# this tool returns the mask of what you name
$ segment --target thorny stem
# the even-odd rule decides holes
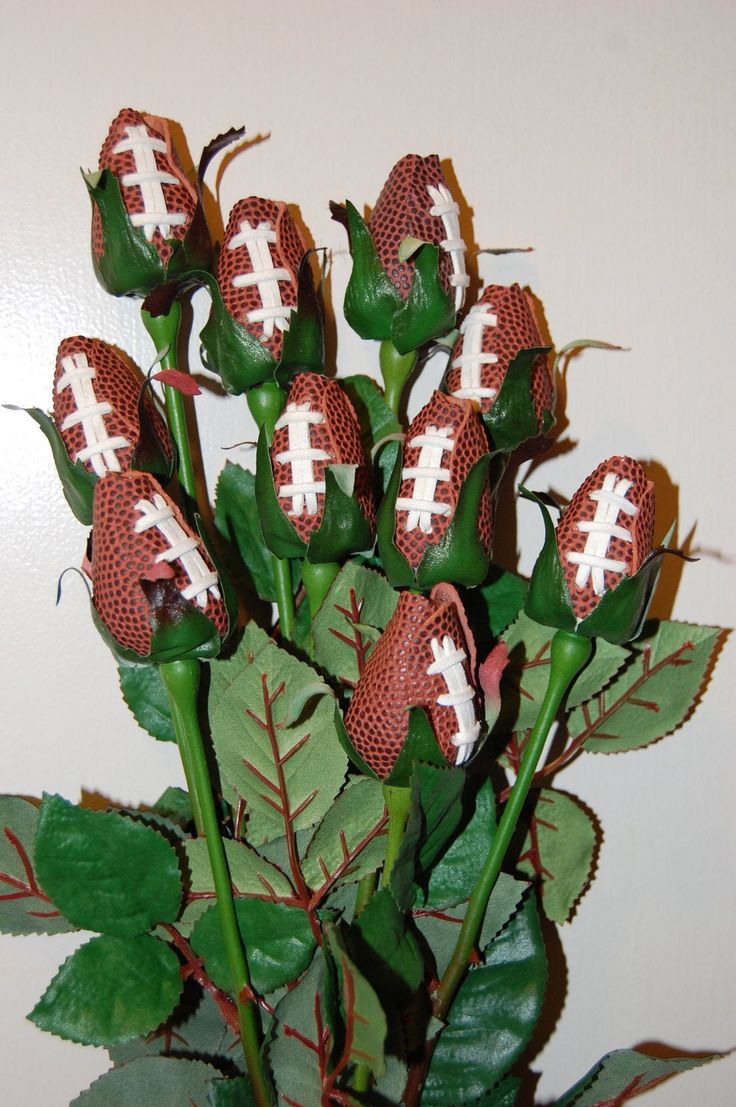
[[[254,1004],[241,996],[250,994],[250,980],[245,953],[235,911],[231,880],[217,817],[203,741],[199,724],[197,697],[201,665],[195,660],[178,660],[160,665],[160,672],[168,693],[176,732],[182,757],[189,760],[189,776],[201,814],[211,869],[215,886],[217,906],[224,946],[234,987],[242,1044],[247,1070],[257,1107],[270,1107],[272,1100],[270,1089],[261,1063],[258,1020]]]
[[[184,397],[180,391],[168,385],[164,385],[165,404],[169,429],[177,449],[179,469],[178,473],[180,484],[192,501],[196,503],[196,486],[194,470],[188,435]],[[181,317],[181,305],[175,300],[168,313],[164,315],[154,316],[142,308],[141,314],[143,323],[158,351],[168,347],[161,360],[161,366],[164,370],[177,368],[177,343]]]
[[[417,361],[417,351],[412,351],[404,355],[398,352],[389,338],[381,342],[379,354],[380,369],[384,382],[386,402],[394,414],[398,419],[404,389]]]

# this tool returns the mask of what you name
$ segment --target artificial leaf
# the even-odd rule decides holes
[[[360,423],[364,439],[370,451],[387,436],[401,432],[401,426],[385,399],[383,392],[375,379],[366,375],[356,374],[341,379],[340,383],[350,399]]]
[[[618,1106],[676,1074],[702,1066],[717,1058],[715,1054],[698,1057],[655,1057],[638,1050],[621,1049],[606,1055],[571,1089],[556,1102],[554,1107],[607,1107],[614,1103]]]
[[[374,1101],[382,1107],[400,1103],[407,1080],[408,1073],[406,1062],[394,1056],[386,1055],[385,1060],[385,1070],[381,1077],[375,1080],[372,1086],[374,1093],[378,1098]]]
[[[216,755],[224,777],[248,805],[248,841],[255,845],[284,834],[286,829],[295,830],[313,825],[323,817],[343,784],[348,760],[338,738],[333,697],[324,695],[312,700],[299,720],[291,726],[285,725],[289,699],[303,687],[320,679],[313,669],[281,649],[261,630],[251,623],[247,627],[238,652],[238,662],[216,679],[214,670],[210,696],[210,723]]]
[[[194,397],[201,394],[201,389],[195,379],[188,373],[174,369],[163,369],[152,374],[151,378],[162,383],[186,396]]]
[[[424,971],[424,963],[414,935],[407,929],[405,913],[401,911],[389,888],[384,887],[374,894],[361,914],[355,926],[355,932],[359,935],[364,948],[363,955],[359,959],[362,968],[371,970],[366,973],[374,987],[379,987],[382,982],[388,990],[405,989],[412,993],[420,984]],[[371,956],[364,958],[368,950]]]
[[[521,872],[541,879],[541,897],[544,914],[554,922],[562,923],[568,920],[591,875],[596,845],[596,828],[592,817],[575,797],[550,789],[541,789],[530,822],[530,828],[525,840],[516,866]]]
[[[311,534],[308,544],[307,557],[312,564],[339,562],[352,553],[368,551],[373,547],[372,526],[364,514],[357,499],[352,495],[357,465],[333,465],[327,467],[324,474],[325,484],[324,510],[319,528]]]
[[[378,868],[384,862],[386,817],[383,792],[380,782],[366,777],[350,780],[322,820],[311,841],[301,867],[303,875],[309,887],[317,891],[348,882],[354,882]]]
[[[175,742],[176,736],[169,705],[168,693],[161,679],[159,665],[138,665],[134,663],[120,662],[119,667],[119,681],[123,698],[139,725],[157,740]]]
[[[403,303],[401,296],[384,270],[376,250],[369,228],[352,203],[347,200],[344,209],[333,209],[333,217],[337,217],[338,211],[345,216],[353,265],[344,300],[344,316],[349,325],[362,339],[390,339],[393,316]]]
[[[428,544],[416,571],[416,583],[419,588],[426,589],[443,582],[450,581],[471,588],[480,585],[486,577],[490,560],[490,551],[486,549],[478,527],[478,521],[482,500],[488,488],[489,472],[492,487],[501,471],[500,465],[494,465],[492,455],[486,454],[475,462],[462,484],[453,517],[439,542]]]
[[[208,1107],[256,1107],[256,1102],[254,1098],[250,1081],[247,1077],[237,1077],[233,1079],[216,1079],[209,1086],[207,1102]]]
[[[314,622],[315,662],[342,683],[353,684],[357,682],[372,648],[396,607],[398,595],[382,574],[349,561],[343,567],[332,584]]]
[[[496,827],[494,794],[490,780],[485,780],[475,796],[472,816],[431,871],[424,903],[425,907],[440,909],[454,906],[467,900],[492,843]]]
[[[394,315],[391,328],[391,339],[397,351],[403,355],[417,349],[433,338],[446,334],[455,325],[456,315],[454,291],[446,292],[439,271],[440,247],[430,243],[422,243],[414,255],[414,271],[408,298],[400,306]]]
[[[39,408],[20,408],[15,405],[3,405],[9,410],[24,410],[37,423],[50,445],[52,454],[65,498],[74,515],[83,525],[90,526],[92,522],[92,512],[95,486],[98,478],[95,473],[87,469],[81,461],[72,462],[60,433],[52,418]]]
[[[501,724],[507,729],[526,730],[534,725],[548,683],[550,664],[550,648],[554,631],[538,623],[522,612],[502,636],[509,653],[509,661],[504,678],[505,694],[502,701]],[[592,658],[573,683],[566,701],[569,707],[575,707],[594,696],[611,681],[630,656],[628,649],[598,639]]]
[[[343,1056],[346,1063],[364,1064],[377,1076],[381,1076],[385,1069],[384,1046],[387,1030],[386,1017],[375,990],[349,957],[342,936],[333,925],[326,924],[325,931],[330,952],[338,971],[341,1013],[344,1029]]]
[[[240,899],[235,902],[236,915],[247,953],[248,965],[253,986],[261,994],[268,993],[296,979],[309,963],[315,948],[315,940],[307,913],[300,908],[256,899]],[[217,905],[212,905],[196,922],[191,933],[190,942],[193,948],[204,960],[208,975],[223,990],[233,993],[232,976],[223,942],[221,925]]]
[[[720,628],[661,621],[652,632],[632,645],[633,660],[592,702],[583,704],[571,714],[568,723],[571,740],[590,751],[611,753],[643,747],[661,738],[678,727],[685,719],[700,695],[717,652],[723,632]]]
[[[415,880],[423,881],[436,858],[453,834],[463,815],[462,796],[466,778],[462,770],[432,766],[418,761],[415,766],[411,781],[411,806],[398,857],[391,875],[391,888],[400,906],[407,910],[413,897],[413,884]]]
[[[259,434],[256,458],[255,493],[261,530],[268,549],[277,557],[281,559],[304,558],[307,547],[288,518],[278,497],[274,484],[273,470],[269,451],[270,435],[265,422]]]
[[[75,929],[55,906],[41,886],[34,870],[34,840],[38,819],[38,809],[34,804],[18,796],[0,796],[0,932],[14,935],[34,933],[60,933]]]
[[[412,707],[409,712],[409,723],[406,737],[390,773],[385,779],[385,783],[394,787],[410,787],[416,763],[421,761],[443,769],[448,767],[447,762],[441,750],[435,733],[426,711],[420,707]]]
[[[521,1080],[513,1075],[505,1078],[488,1093],[480,1102],[479,1107],[514,1107],[517,1101],[517,1097],[521,1086]]]
[[[208,1107],[208,1090],[212,1081],[221,1075],[218,1070],[202,1061],[163,1057],[146,1057],[111,1070],[96,1080],[91,1086],[72,1101],[69,1107],[140,1107],[144,1104],[153,1104],[157,1107]]]
[[[282,1106],[290,1100],[297,1104],[318,1104],[322,1102],[323,1078],[327,1078],[327,1059],[317,1048],[321,1028],[317,1023],[317,1014],[322,1024],[322,1003],[320,992],[325,974],[325,963],[322,954],[318,952],[312,964],[297,985],[286,994],[277,1005],[271,1039],[267,1044],[267,1056]]]
[[[479,589],[477,593],[482,600],[487,616],[490,635],[497,638],[518,615],[524,603],[529,584],[517,574],[504,570],[494,569],[490,580]]]
[[[549,352],[549,347],[538,347],[519,350],[509,365],[500,389],[491,407],[482,417],[496,449],[511,452],[521,444],[539,433],[539,424],[535,409],[532,387],[532,372],[539,356]]]
[[[186,791],[178,787],[170,786],[162,794],[152,807],[152,811],[183,828],[192,822],[193,817],[191,799]]]
[[[276,592],[273,574],[273,558],[263,539],[256,505],[255,486],[255,474],[234,463],[227,461],[218,479],[216,491],[214,520],[217,531],[234,544],[259,596],[267,602],[276,602]]]
[[[178,956],[168,945],[149,935],[126,938],[104,935],[92,939],[73,953],[64,963],[28,1017],[40,1028],[63,1038],[89,1045],[105,1046],[119,1044],[151,1031],[166,1019],[178,1001],[182,986]]]
[[[155,1031],[122,1044],[108,1047],[110,1057],[116,1066],[126,1065],[142,1057],[175,1056],[205,1059],[224,1071],[244,1067],[239,1038],[235,1038],[237,1015],[234,1009],[230,1012],[231,1022],[226,1021],[222,1010],[211,994],[190,981],[185,987],[179,1002],[166,1020]]]
[[[173,922],[178,915],[182,894],[181,880],[177,855],[165,838],[150,827],[116,813],[85,810],[59,797],[46,795],[42,801],[35,844],[35,860],[40,881],[57,906],[69,920],[79,927],[121,937],[139,934],[162,922]]]
[[[461,1103],[484,1096],[506,1074],[530,1040],[541,1011],[546,982],[546,959],[534,902],[531,897],[485,950],[485,964],[470,969],[462,983],[448,1014],[448,1023],[441,1033],[431,1061],[422,1098],[422,1107],[444,1107],[448,1102]]]
[[[271,863],[245,843],[226,838],[223,842],[234,895],[246,898],[260,898],[273,901],[290,898],[294,894],[290,882],[278,866]],[[206,841],[202,838],[193,838],[184,842],[189,870],[188,904],[179,924],[180,928],[190,928],[197,920],[215,901],[215,890]]]

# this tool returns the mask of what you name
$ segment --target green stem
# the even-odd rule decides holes
[[[592,649],[592,640],[559,629],[552,640],[550,672],[545,696],[522,758],[519,772],[504,810],[484,866],[473,890],[453,954],[435,994],[434,1013],[440,1020],[445,1017],[466,970],[479,935],[489,900],[524,804],[551,727],[571,683],[589,659]]]
[[[231,880],[218,821],[199,721],[197,698],[201,664],[195,660],[180,660],[165,663],[160,666],[161,675],[167,690],[182,758],[189,763],[186,773],[201,813],[210,864],[214,881],[217,906],[224,946],[233,983],[246,1066],[257,1107],[270,1107],[273,1099],[262,1065],[259,1042],[259,1027],[254,1002],[241,998],[252,993],[245,953],[235,911]]]
[[[285,640],[293,641],[295,633],[296,615],[292,585],[291,564],[288,559],[280,559],[274,556],[273,561],[274,580],[279,618],[280,635]]]
[[[188,435],[184,395],[179,390],[164,384],[165,402],[169,429],[176,446],[179,466],[178,473],[180,484],[192,501],[196,503],[196,486],[194,470]],[[177,369],[177,343],[181,317],[181,308],[179,302],[175,300],[167,315],[154,316],[142,309],[141,313],[143,322],[149,335],[155,344],[157,352],[168,347],[160,362],[162,369]]]
[[[302,578],[309,603],[311,620],[313,621],[324,600],[329,589],[340,569],[340,562],[329,562],[314,564],[305,559],[302,565]]]
[[[379,354],[379,361],[381,373],[384,381],[385,399],[394,414],[398,419],[404,388],[416,364],[418,355],[415,350],[403,355],[398,352],[390,340],[386,339],[381,342]]]
[[[390,877],[400,849],[410,809],[411,791],[409,787],[395,786],[383,784],[383,793],[388,814],[388,827],[386,851],[381,881],[381,887],[389,886]]]
[[[364,910],[374,895],[377,885],[377,873],[373,872],[366,875],[359,881],[355,905],[353,921],[357,920]]]

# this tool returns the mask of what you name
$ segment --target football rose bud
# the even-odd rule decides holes
[[[125,107],[113,120],[101,149],[98,172],[84,175],[93,206],[92,231],[92,253],[95,272],[103,287],[113,295],[145,295],[166,281],[185,277],[193,271],[207,267],[211,254],[211,246],[198,191],[183,171],[173,143],[169,121]]]
[[[238,394],[267,380],[276,380],[283,385],[297,369],[320,371],[323,366],[322,324],[305,243],[285,203],[256,197],[239,200],[231,211],[216,268],[216,279],[208,282],[212,298],[210,318],[201,333],[202,347],[208,366],[219,374],[228,393]]]
[[[531,295],[517,284],[509,286],[489,285],[465,317],[451,355],[444,385],[448,392],[457,398],[469,399],[481,412],[497,449],[512,450],[523,441],[549,429],[552,425],[555,389]]]
[[[345,719],[346,731],[357,753],[378,777],[389,782],[410,731],[410,709],[419,707],[424,710],[442,756],[452,765],[463,765],[473,755],[481,733],[480,699],[475,684],[476,659],[474,642],[457,592],[449,584],[435,586],[429,597],[406,591],[401,593],[396,609],[370,655],[353,694]]]
[[[546,509],[533,493],[521,492],[541,504],[545,522],[546,540],[533,571],[526,607],[527,613],[538,622],[592,638],[599,637],[620,645],[639,634],[658,575],[664,548],[653,549],[654,491],[640,464],[630,457],[612,457],[601,463],[576,492],[555,529]]]
[[[229,615],[222,583],[201,538],[191,530],[177,507],[151,475],[131,470],[125,473],[110,473],[99,481],[95,491],[91,559],[93,604],[104,634],[117,654],[134,660],[158,662],[216,656],[229,629]]]
[[[469,400],[455,398],[436,391],[411,423],[398,453],[389,485],[378,515],[378,540],[385,571],[393,585],[411,585],[427,588],[441,581],[450,581],[470,586],[480,584],[487,574],[492,544],[492,498],[488,475],[490,457],[486,437],[480,417]]]
[[[259,439],[256,484],[262,532],[269,547],[277,557],[306,557],[311,562],[336,562],[351,553],[369,549],[373,543],[374,514],[371,472],[362,442],[358,420],[350,401],[338,382],[315,373],[300,373],[292,381],[283,411],[276,423],[270,444],[267,429],[263,428]]]
[[[353,267],[345,298],[345,315],[349,324],[361,337],[391,341],[400,354],[406,354],[435,337],[448,333],[454,326],[456,314],[462,306],[469,279],[465,265],[465,247],[459,227],[459,208],[444,178],[437,155],[422,157],[411,153],[402,158],[390,172],[367,224],[349,201],[344,207],[332,205],[333,216],[347,226]]]

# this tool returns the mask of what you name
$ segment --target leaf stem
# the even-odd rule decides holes
[[[384,381],[385,397],[386,402],[394,414],[398,418],[405,386],[417,362],[417,351],[412,351],[403,355],[398,352],[389,338],[381,342],[379,354],[379,361],[381,373]]]
[[[188,435],[184,397],[180,391],[168,385],[164,385],[165,402],[169,429],[176,446],[178,458],[178,473],[180,484],[192,501],[196,503],[196,486],[194,470]],[[142,321],[158,352],[167,349],[161,359],[161,368],[166,369],[177,368],[177,342],[181,319],[181,307],[178,301],[174,301],[168,313],[164,315],[154,316],[144,309],[141,310]]]
[[[528,793],[550,730],[571,683],[589,659],[592,649],[592,640],[559,629],[552,640],[550,669],[547,688],[539,713],[525,750],[517,778],[505,807],[485,863],[474,888],[452,957],[435,993],[434,1012],[437,1018],[445,1017],[466,970],[481,929],[487,906]]]
[[[168,693],[182,758],[189,766],[187,776],[200,810],[215,888],[217,905],[224,946],[234,986],[244,1056],[257,1107],[270,1107],[273,1101],[268,1083],[261,1063],[258,1020],[253,1002],[243,1000],[242,995],[252,994],[246,957],[235,911],[231,880],[218,821],[198,715],[197,697],[200,675],[200,663],[195,660],[179,660],[161,664],[160,672]]]

